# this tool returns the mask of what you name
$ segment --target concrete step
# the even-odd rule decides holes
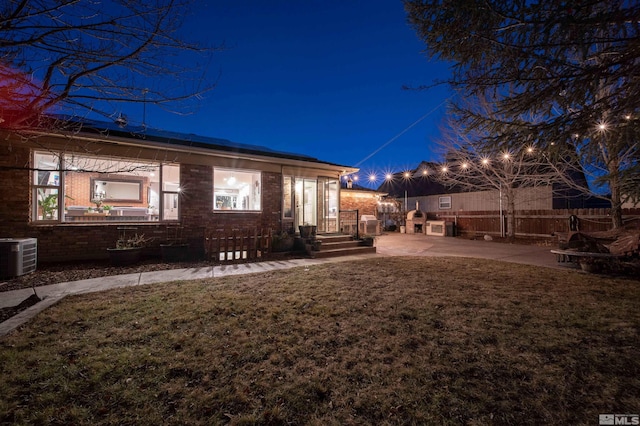
[[[329,242],[325,240],[318,240],[322,241],[321,247],[321,251],[326,250],[342,249],[344,248],[359,247],[359,242],[355,240],[342,241],[334,242],[333,241]]]
[[[343,248],[335,249],[325,249],[321,247],[321,251],[314,251],[310,253],[313,258],[323,258],[344,256],[365,254],[376,253],[376,247],[358,246],[354,247]]]
[[[316,238],[324,243],[342,242],[349,241],[353,241],[353,237],[351,235],[341,234],[320,234],[322,235],[317,235]]]

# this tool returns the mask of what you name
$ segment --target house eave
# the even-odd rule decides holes
[[[105,136],[86,132],[48,132],[33,130],[28,132],[35,136],[55,138],[67,138],[87,142],[111,144],[142,148],[150,148],[179,153],[186,152],[204,156],[233,159],[243,159],[271,164],[276,163],[284,166],[310,168],[338,172],[340,176],[358,172],[358,168],[325,162],[311,158],[313,157],[288,158],[284,155],[268,155],[257,152],[245,152],[246,150],[237,150],[221,149],[213,147],[192,146],[187,144],[179,144],[147,140],[141,140],[112,135]]]

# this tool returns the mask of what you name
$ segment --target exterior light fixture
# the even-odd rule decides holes
[[[392,179],[392,175],[389,173],[388,172],[385,176],[386,181],[387,180],[391,180]]]

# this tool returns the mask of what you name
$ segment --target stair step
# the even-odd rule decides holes
[[[322,258],[344,256],[366,254],[372,253],[376,253],[376,247],[357,246],[348,248],[332,249],[326,250],[322,248],[320,251],[316,251],[312,252],[312,258]]]
[[[321,246],[321,251],[324,250],[330,250],[337,249],[354,247],[358,247],[359,246],[359,242],[355,240],[344,241],[332,242],[328,242],[325,240],[323,240]]]
[[[333,235],[317,235],[317,237],[316,238],[324,243],[342,242],[347,241],[353,241],[353,237],[350,235],[337,234]]]

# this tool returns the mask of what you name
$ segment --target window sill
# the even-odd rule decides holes
[[[228,214],[239,214],[237,213],[244,214],[259,214],[263,212],[260,210],[230,210],[232,209],[226,210],[219,209],[215,209],[211,212],[215,213]]]

